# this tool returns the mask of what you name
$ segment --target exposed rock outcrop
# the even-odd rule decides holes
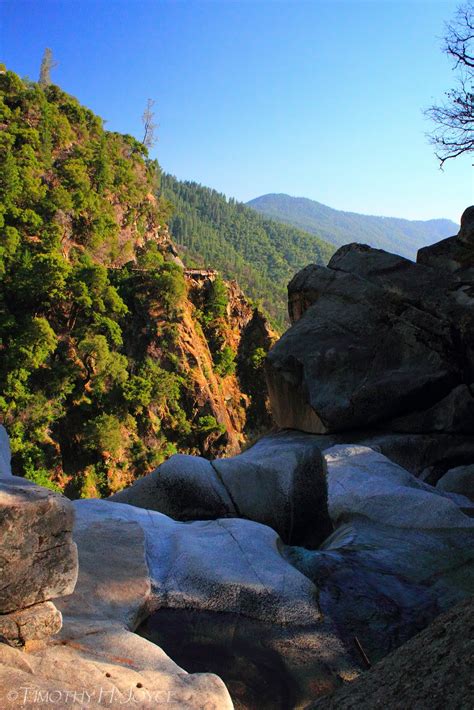
[[[460,508],[459,501],[419,480],[380,454],[366,447],[341,445],[325,451],[328,470],[329,510],[335,528],[334,532],[316,552],[293,548],[289,551],[289,559],[306,575],[314,581],[319,590],[319,601],[336,622],[341,636],[349,646],[356,636],[372,661],[378,660],[423,628],[439,613],[460,599],[474,593],[474,521]]]
[[[290,656],[292,671],[287,682],[295,692],[289,707],[297,707],[312,692],[316,698],[343,677],[334,665],[334,659],[352,658],[356,670],[364,665],[354,641],[355,637],[374,663],[429,624],[440,612],[474,592],[474,520],[468,515],[474,508],[468,499],[433,488],[374,450],[364,446],[340,445],[326,449],[329,514],[335,531],[314,551],[301,546],[283,546],[271,529],[243,520],[222,520],[177,524],[162,516],[154,518],[161,527],[153,533],[153,551],[162,550],[161,562],[149,551],[148,560],[158,560],[154,574],[166,574],[165,588],[155,580],[151,586],[165,596],[158,608],[198,610],[229,615],[228,624],[235,625],[236,599],[241,615],[265,623],[273,618],[273,630],[248,626],[247,634],[257,633],[266,650],[278,650],[282,663]],[[160,491],[159,472],[164,473],[163,488],[173,492],[173,516],[179,517],[192,500],[192,510],[212,518],[209,502],[215,501],[214,516],[220,516],[235,494],[247,504],[250,498],[259,507],[246,510],[270,521],[279,497],[270,492],[270,471],[293,472],[302,461],[309,468],[302,453],[309,452],[317,458],[317,447],[324,445],[323,437],[294,432],[283,432],[266,438],[240,456],[212,463],[220,469],[220,476],[210,479],[210,463],[191,457],[174,457],[150,478],[145,498],[139,499],[137,484],[129,490],[129,501],[148,506],[170,501],[155,494]],[[316,610],[332,625],[328,637],[338,639],[348,656],[339,653],[326,665],[332,672],[321,675],[321,630],[315,616]],[[151,513],[107,502],[78,504],[103,515],[143,517]],[[166,639],[166,624],[179,624],[158,611],[143,624],[146,638]],[[174,565],[165,566],[164,539],[173,531]],[[292,510],[296,521],[301,512],[310,524],[309,507],[301,500]],[[294,574],[295,566],[314,587],[301,586]],[[209,638],[210,630],[201,630],[201,636],[193,641],[206,653],[203,637]],[[213,636],[216,654],[226,634],[221,630]],[[311,479],[307,477],[304,490],[311,496]],[[183,485],[191,480],[191,499]],[[224,505],[223,481],[230,500]],[[212,658],[210,668],[226,675],[221,666],[212,667]],[[314,667],[314,686],[307,681]],[[313,513],[313,526],[318,526],[317,512]],[[274,624],[285,625],[277,634]],[[108,515],[106,505],[114,506]]]
[[[77,550],[72,538],[72,530],[74,513],[72,505],[66,498],[12,475],[0,479],[0,636],[10,645],[21,646],[30,641],[37,641],[58,633],[61,627],[61,614],[49,600],[69,594],[73,591],[77,577]]]
[[[438,489],[445,491],[463,495],[467,497],[474,502],[474,464],[461,466],[449,470],[439,479],[436,485]]]
[[[287,544],[303,544],[308,547],[318,546],[331,532],[332,528],[327,509],[326,466],[317,442],[310,438],[287,434],[264,437],[249,450],[236,457],[209,461],[191,456],[177,455],[172,457],[147,477],[137,480],[133,486],[113,496],[110,500],[159,511],[178,520],[202,520],[233,517],[249,519],[272,527]]]
[[[429,627],[392,653],[366,673],[333,694],[323,698],[310,706],[311,710],[368,710],[412,708],[419,710],[471,710],[473,690],[472,672],[474,657],[474,598],[459,603],[448,612],[438,617]]]
[[[13,476],[0,482],[0,542],[2,561],[2,577],[0,591],[0,613],[10,612],[72,592],[77,576],[77,558],[76,547],[72,540],[73,510],[71,503],[66,498],[19,478]]]
[[[356,677],[364,667],[354,637],[373,662],[377,661],[430,623],[440,612],[474,592],[474,521],[462,511],[474,508],[467,499],[429,486],[370,448],[345,445],[327,449],[328,510],[334,530],[316,550],[284,545],[276,531],[257,522],[235,518],[178,522],[158,512],[110,501],[77,501],[74,537],[79,549],[80,571],[75,593],[56,602],[65,620],[57,643],[50,641],[28,653],[27,669],[12,648],[0,655],[0,688],[24,687],[29,674],[34,673],[34,689],[50,692],[60,684],[63,692],[88,692],[92,707],[100,707],[98,688],[113,695],[116,704],[125,702],[132,689],[139,689],[136,706],[144,708],[157,693],[169,693],[182,708],[231,708],[231,701],[223,683],[214,675],[188,675],[157,646],[176,648],[171,637],[182,625],[189,640],[182,657],[196,671],[218,671],[244,706],[270,708],[283,701],[289,707],[301,707]],[[235,495],[251,514],[287,527],[283,502],[299,472],[306,473],[291,511],[297,523],[305,521],[304,539],[319,526],[314,481],[306,474],[316,461],[317,481],[321,471],[320,437],[296,432],[283,432],[260,441],[241,456],[216,462],[220,474],[193,491],[192,508],[204,510],[210,493],[222,501],[224,488],[231,503]],[[209,476],[210,463],[198,458],[176,456],[172,467],[185,460],[189,475],[197,482]],[[173,503],[175,515],[179,516],[178,485]],[[272,687],[267,703],[262,678]],[[266,668],[264,675],[254,672],[255,663]],[[263,699],[251,705],[256,692]],[[184,510],[190,499],[182,495]],[[7,699],[6,708],[16,707]]]
[[[418,263],[362,245],[353,244],[340,248],[330,261],[327,268],[311,265],[296,275],[289,285],[289,311],[293,324],[267,356],[267,371],[272,409],[278,425],[320,434],[344,432],[370,427],[393,433],[471,435],[474,428],[474,302],[470,292],[472,281],[468,266],[472,260],[468,209],[463,217],[460,235],[449,242],[460,256],[457,270],[446,265],[437,245],[420,250]]]
[[[45,639],[56,634],[61,630],[62,624],[62,618],[61,614],[52,602],[48,601],[30,606],[26,608],[4,614],[0,614],[0,635],[10,646],[24,646],[30,641],[36,641]]]

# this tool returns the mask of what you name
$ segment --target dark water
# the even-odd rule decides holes
[[[298,690],[278,651],[278,631],[271,625],[245,618],[236,614],[175,609],[159,609],[137,629],[137,633],[160,646],[176,663],[189,672],[213,672],[220,676],[226,685],[236,708],[240,710],[290,710],[295,707]]]

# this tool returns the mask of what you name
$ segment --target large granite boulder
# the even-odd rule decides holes
[[[283,544],[272,529],[251,521],[231,519],[182,523],[156,512],[104,500],[75,501],[76,517],[74,537],[79,549],[79,579],[73,594],[56,602],[64,618],[58,644],[51,644],[27,655],[35,676],[35,686],[48,689],[85,690],[99,706],[97,691],[112,693],[116,706],[125,703],[131,688],[138,701],[161,693],[162,703],[168,696],[179,708],[232,708],[230,698],[222,681],[205,671],[214,670],[213,658],[228,659],[222,675],[229,674],[229,685],[238,698],[262,692],[258,708],[276,707],[265,700],[265,692],[272,700],[275,692],[269,684],[275,682],[291,697],[291,705],[301,706],[312,699],[316,686],[326,693],[356,676],[361,668],[341,642],[330,616],[318,606],[315,585],[287,561]],[[200,673],[189,674],[175,664],[181,660],[179,651],[172,662],[163,650],[174,649],[170,638],[176,629],[189,655],[194,647]],[[16,656],[2,666],[0,660],[0,688],[8,683],[12,667],[25,685]],[[203,643],[201,621],[210,617],[209,637]],[[203,652],[213,642],[216,650],[209,659]],[[249,671],[251,690],[245,690]],[[248,658],[240,654],[243,647]]]
[[[64,497],[21,478],[12,476],[0,481],[0,550],[2,574],[0,585],[0,614],[16,611],[40,602],[72,593],[77,577],[77,555],[76,546],[72,539],[74,511],[71,502]]]
[[[274,529],[286,543],[315,547],[328,536],[332,529],[327,509],[327,491],[325,463],[318,443],[311,438],[287,432],[264,437],[245,452],[232,458],[209,461],[197,457],[181,455],[173,456],[148,476],[138,480],[129,488],[111,497],[110,500],[159,511],[180,521],[238,517],[260,522]]]
[[[64,619],[58,641],[46,640],[22,658],[17,650],[4,645],[0,657],[0,692],[2,707],[11,708],[23,698],[2,691],[29,687],[28,693],[87,693],[89,707],[99,707],[110,697],[116,706],[133,701],[135,707],[144,708],[152,702],[174,702],[184,708],[232,708],[230,696],[222,681],[212,673],[221,675],[237,704],[269,710],[277,706],[300,707],[354,679],[364,667],[365,655],[374,663],[428,625],[441,612],[474,592],[474,521],[462,511],[470,502],[460,496],[431,487],[372,449],[360,446],[339,444],[326,450],[329,513],[334,529],[317,549],[284,544],[274,528],[234,517],[181,523],[159,512],[112,501],[91,500],[74,502],[76,517],[73,534],[79,550],[79,579],[73,593],[55,602]],[[253,479],[261,469],[264,483],[267,468],[291,466],[305,460],[301,451],[313,452],[326,438],[295,432],[281,432],[221,466],[219,476],[239,483],[226,492],[232,499],[249,471],[254,491],[270,495],[269,481],[260,490]],[[203,460],[196,458],[198,472]],[[314,526],[320,526],[315,511]],[[26,697],[33,707],[34,696]]]
[[[460,500],[421,481],[377,452],[366,447],[350,445],[337,445],[325,451],[328,471],[329,511],[336,530],[316,552],[294,547],[288,550],[288,557],[297,568],[314,581],[318,589],[319,603],[336,622],[342,638],[348,646],[356,636],[372,661],[378,660],[423,628],[439,613],[461,599],[474,593],[474,520],[464,512],[470,507],[468,499]]]
[[[451,610],[440,616],[427,628],[375,665],[372,669],[333,693],[311,704],[311,710],[379,710],[383,708],[390,710],[413,708],[417,710],[472,710],[473,686],[472,673],[474,658],[474,597],[455,605]]]
[[[459,494],[465,496],[474,502],[474,464],[455,467],[449,470],[439,479],[436,485],[439,490]]]
[[[289,285],[289,311],[293,324],[269,353],[267,360],[267,374],[272,410],[278,425],[316,433],[333,433],[375,426],[391,432],[428,434],[438,432],[466,435],[472,433],[474,422],[474,301],[468,286],[446,270],[432,267],[427,258],[415,264],[406,259],[364,245],[350,244],[338,250],[326,268],[312,265],[297,274]],[[457,240],[464,250],[472,248],[460,239],[467,229],[465,224]]]

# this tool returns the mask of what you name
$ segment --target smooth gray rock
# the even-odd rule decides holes
[[[77,577],[77,550],[72,538],[74,511],[71,502],[63,496],[29,482],[24,479],[12,476],[0,480],[0,564],[2,571],[0,582],[0,613],[15,611],[34,604],[72,593]]]
[[[11,466],[11,454],[10,443],[8,435],[6,429],[0,424],[0,478],[10,477],[12,475]]]
[[[474,301],[469,290],[448,273],[363,245],[351,244],[338,250],[326,268],[310,265],[296,275],[289,285],[289,311],[293,324],[267,355],[266,370],[271,404],[276,422],[281,428],[294,428],[319,434],[334,433],[375,426],[384,430],[428,434],[434,431],[471,433],[474,421],[474,401],[470,387],[474,381]]]
[[[359,673],[358,665],[343,646],[329,615],[322,612],[317,602],[317,593],[312,582],[289,564],[284,555],[284,547],[276,533],[268,527],[250,521],[233,519],[211,521],[177,522],[160,513],[109,501],[75,501],[76,517],[74,536],[79,548],[80,566],[79,580],[74,594],[57,602],[65,621],[59,638],[66,648],[81,648],[83,660],[113,664],[112,678],[121,678],[120,658],[125,658],[142,674],[143,663],[154,664],[155,670],[166,677],[167,687],[178,693],[180,678],[176,678],[177,670],[161,651],[164,660],[157,661],[150,649],[160,650],[153,643],[132,633],[145,620],[152,629],[155,611],[157,623],[164,608],[179,613],[195,627],[201,613],[214,613],[222,620],[226,614],[230,621],[226,631],[242,637],[246,643],[260,647],[286,667],[300,705],[310,701],[317,683],[328,692]],[[199,688],[192,674],[188,681],[188,686]],[[199,707],[197,689],[191,707]],[[223,708],[230,706],[221,691],[221,696]],[[259,629],[261,636],[254,638],[255,629]],[[240,630],[232,632],[237,623]]]
[[[445,473],[436,484],[438,490],[460,494],[474,501],[474,464],[452,468]]]
[[[343,640],[349,646],[357,636],[372,661],[378,660],[423,628],[438,614],[458,601],[474,593],[474,520],[466,515],[450,495],[423,483],[379,453],[365,447],[350,445],[339,445],[325,451],[328,468],[329,510],[336,530],[316,553],[293,547],[288,552],[290,560],[315,583],[319,591],[319,603],[336,621]]]
[[[234,457],[211,462],[198,457],[179,455],[173,456],[147,477],[138,480],[129,488],[113,496],[109,500],[159,511],[180,521],[239,517],[265,524],[274,529],[286,543],[316,547],[328,536],[332,529],[327,509],[327,490],[325,464],[317,442],[300,434],[287,432],[264,437],[244,453]]]
[[[209,461],[200,457],[177,454],[171,457],[150,474],[137,480],[129,487],[110,497],[110,501],[129,504],[161,512],[177,520],[205,520],[238,515],[226,490]]]

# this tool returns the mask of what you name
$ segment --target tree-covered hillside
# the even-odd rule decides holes
[[[170,223],[170,229],[174,240],[183,251],[185,263],[218,268],[226,278],[235,278],[243,289],[252,299],[261,301],[265,309],[280,327],[284,327],[287,311],[287,300],[286,285],[296,272],[311,262],[325,265],[335,250],[332,246],[306,232],[258,215],[246,206],[215,191],[193,182],[182,182],[171,176],[164,174],[161,181],[163,196],[173,203],[174,211]]]
[[[336,210],[313,200],[281,194],[267,194],[249,201],[247,205],[262,215],[307,231],[337,247],[353,242],[362,243],[410,258],[414,260],[418,249],[457,233],[459,227],[448,219],[436,219],[425,221],[416,221],[387,217],[372,216]]]
[[[155,195],[159,188],[159,167],[148,159],[145,147],[131,137],[105,131],[101,119],[55,85],[41,87],[9,71],[0,74],[0,416],[11,438],[14,472],[80,496],[105,495],[120,489],[138,475],[147,472],[175,450],[203,453],[224,449],[232,434],[239,435],[246,421],[235,373],[237,353],[227,343],[228,317],[225,288],[220,284],[219,299],[213,297],[213,284],[200,295],[199,312],[190,301],[183,269],[173,261],[166,225],[170,204]],[[231,419],[222,401],[236,401]]]

